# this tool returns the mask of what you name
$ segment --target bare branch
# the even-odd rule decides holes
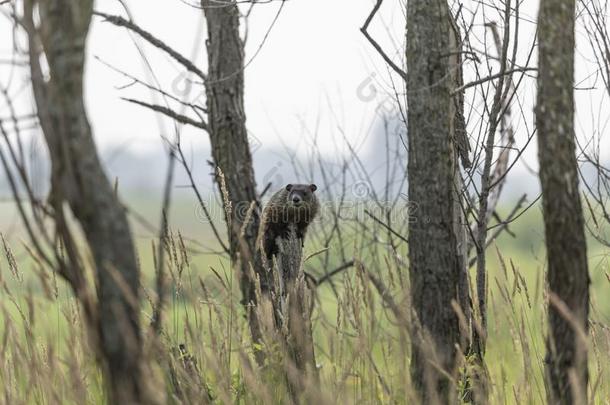
[[[208,130],[207,124],[202,121],[197,121],[184,115],[177,113],[169,108],[162,106],[154,104],[150,104],[142,101],[129,98],[120,98],[126,101],[148,108],[152,110],[163,114],[183,124],[194,126],[202,129],[206,131]]]
[[[369,211],[365,209],[364,213],[373,219],[373,220],[381,225],[404,242],[408,243],[407,239],[384,222],[375,216]]]
[[[539,69],[532,67],[518,67],[513,69],[503,71],[468,83],[462,86],[455,89],[451,94],[454,95],[462,91],[467,89],[484,83],[488,81],[494,80],[504,76],[509,76],[514,73],[523,72],[537,71]]]
[[[376,4],[367,18],[364,24],[360,30],[367,39],[384,60],[402,79],[406,81],[407,77],[406,73],[401,68],[397,66],[385,52],[382,48],[370,35],[367,30],[370,23],[382,4],[383,0],[377,0]]]
[[[124,27],[134,32],[155,47],[164,51],[188,70],[203,79],[204,81],[207,80],[207,76],[188,59],[160,40],[131,21],[128,21],[121,17],[107,14],[102,12],[94,11],[93,14],[104,18],[108,22],[114,25]]]
[[[515,220],[531,207],[534,203],[538,201],[539,197],[534,200],[534,202],[524,209],[522,212],[518,213],[519,210],[527,198],[525,193],[518,201],[513,209],[508,215],[504,221],[499,221],[499,223],[488,229],[497,228],[493,234],[488,238],[486,242],[485,249],[491,245],[500,235],[504,231],[508,229],[508,225]],[[477,262],[477,257],[475,256],[469,262],[468,266],[471,267]]]
[[[507,0],[504,12],[504,31],[501,54],[499,77],[499,81],[496,88],[489,117],[489,126],[485,146],[485,157],[483,171],[481,178],[481,189],[477,219],[477,238],[475,245],[477,252],[477,262],[476,281],[479,315],[481,319],[481,325],[484,332],[483,336],[475,336],[479,349],[477,355],[482,356],[485,351],[485,334],[487,329],[486,270],[485,244],[487,237],[487,228],[488,218],[487,214],[489,201],[488,197],[491,189],[491,170],[495,135],[499,122],[499,118],[502,108],[505,85],[505,77],[507,73],[507,58],[510,36],[510,20],[511,2]]]
[[[230,250],[225,244],[216,226],[206,205],[203,200],[202,196],[197,187],[191,170],[186,161],[184,154],[180,145],[177,146],[177,151],[180,158],[180,161],[189,179],[190,185],[194,192],[199,203],[214,234],[224,253],[230,254]]]
[[[314,282],[316,287],[329,280],[334,276],[354,266],[355,262],[354,260],[351,260],[345,263],[344,263],[330,272],[329,272],[318,279],[314,278]]]

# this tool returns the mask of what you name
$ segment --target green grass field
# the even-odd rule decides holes
[[[175,249],[166,255],[170,284],[161,346],[169,352],[182,343],[197,362],[197,377],[183,374],[183,398],[157,385],[159,395],[171,403],[200,403],[195,399],[210,395],[216,403],[282,403],[285,393],[282,384],[273,384],[273,371],[251,372],[252,349],[247,326],[241,306],[237,279],[227,259],[204,251],[215,246],[209,226],[198,218],[195,202],[187,197],[177,197],[170,218]],[[67,286],[52,274],[38,269],[22,247],[27,243],[18,225],[13,225],[11,207],[4,207],[0,220],[7,245],[0,261],[0,382],[4,391],[0,404],[104,403],[102,379],[82,329],[76,304]],[[342,273],[318,288],[313,320],[317,362],[320,368],[320,385],[312,388],[321,403],[414,403],[408,368],[410,351],[408,338],[363,271],[356,267]],[[546,325],[544,284],[545,256],[540,208],[534,206],[509,227],[514,236],[505,233],[488,249],[489,291],[489,330],[486,359],[492,385],[492,404],[540,404],[545,402],[543,375]],[[589,246],[591,285],[590,398],[593,404],[610,404],[610,252],[590,239]],[[346,249],[383,280],[395,301],[407,309],[408,281],[405,247],[401,247],[396,255],[381,252],[381,259],[369,259],[368,253],[358,249],[358,239],[366,236],[347,230],[344,242]],[[147,297],[153,297],[152,244],[157,233],[134,220],[134,228],[143,276],[143,324],[150,323],[151,306]],[[156,207],[145,197],[130,199],[133,208],[152,223],[158,223]],[[170,383],[171,378],[163,361],[153,361],[151,376]],[[338,248],[331,243],[329,250],[332,263]],[[322,247],[306,244],[306,252],[311,253]],[[308,267],[314,273],[318,262],[313,258]],[[463,366],[468,368],[469,360],[465,358]]]

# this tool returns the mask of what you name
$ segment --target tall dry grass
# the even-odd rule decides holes
[[[253,348],[239,295],[237,277],[231,264],[220,257],[195,255],[179,232],[171,231],[166,244],[166,262],[168,297],[163,325],[158,337],[148,328],[145,350],[152,368],[150,379],[151,389],[162,402],[173,404],[228,403],[254,404],[289,403],[290,397],[285,376],[289,370],[303,387],[302,403],[337,404],[417,404],[409,373],[410,337],[409,287],[405,247],[395,250],[373,245],[366,249],[361,244],[367,236],[358,232],[344,232],[345,240],[352,244],[355,264],[318,286],[312,318],[319,383],[287,369],[282,343],[268,334],[261,347]],[[0,404],[106,404],[103,381],[81,321],[78,306],[65,285],[23,248],[17,252],[6,242],[0,268]],[[546,298],[543,260],[529,258],[510,249],[505,254],[499,243],[488,252],[490,264],[490,310],[487,364],[492,383],[491,400],[492,404],[538,404],[546,402],[543,375]],[[590,342],[590,402],[596,404],[610,404],[610,354],[609,301],[602,293],[610,291],[606,260],[592,271],[607,276],[595,277]],[[150,325],[156,299],[152,269],[143,269],[147,276],[144,280],[143,325]],[[268,362],[262,367],[257,366],[253,356],[254,349],[266,351]],[[141,245],[140,254],[143,265],[150,263],[151,248]],[[461,378],[453,378],[458,394],[462,395],[469,382]],[[474,366],[473,359],[461,358],[460,372]],[[316,256],[305,262],[306,268],[315,266]],[[317,251],[313,245],[306,252]]]

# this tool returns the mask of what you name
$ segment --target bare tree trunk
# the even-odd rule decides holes
[[[111,403],[142,403],[144,390],[143,381],[141,377],[142,343],[139,321],[139,273],[133,241],[125,212],[103,171],[93,139],[83,100],[83,76],[85,57],[85,44],[93,8],[93,1],[48,0],[38,3],[41,23],[38,31],[34,25],[34,2],[25,0],[24,12],[29,40],[31,72],[38,114],[52,160],[52,191],[49,198],[57,218],[64,222],[64,201],[68,204],[81,226],[92,253],[95,265],[98,295],[98,303],[96,332],[100,351],[107,373],[110,391]],[[46,83],[43,78],[38,55],[41,44],[49,66],[50,78]]]
[[[463,305],[465,298],[459,291],[460,281],[464,274],[463,237],[456,222],[461,218],[456,190],[457,152],[454,142],[456,134],[456,105],[451,94],[455,86],[455,77],[451,73],[451,36],[450,15],[447,3],[443,1],[432,4],[422,0],[412,0],[407,5],[407,83],[409,158],[408,167],[409,199],[413,207],[414,218],[409,227],[409,249],[412,304],[418,331],[413,335],[411,368],[412,380],[424,403],[448,403],[456,401],[456,389],[447,376],[456,376],[456,347],[462,340],[454,302]]]
[[[258,343],[261,339],[260,325],[253,307],[257,304],[255,282],[250,266],[254,267],[254,274],[259,276],[263,289],[268,285],[266,273],[257,257],[256,240],[260,219],[260,207],[257,199],[255,179],[245,120],[244,101],[244,48],[239,31],[239,11],[236,3],[232,1],[220,1],[202,0],[208,29],[207,51],[208,57],[208,76],[205,84],[207,97],[208,123],[214,162],[223,175],[228,197],[223,193],[223,203],[231,205],[230,217],[226,218],[230,240],[230,259],[235,263],[240,260],[241,272],[240,284],[244,303],[247,309],[250,329],[254,341]],[[245,226],[243,236],[240,235],[244,221],[249,215],[249,221]],[[257,352],[257,359],[262,362],[262,353]],[[221,188],[221,183],[217,175],[217,183]]]
[[[553,404],[586,404],[588,376],[587,363],[587,344],[589,301],[589,280],[584,229],[584,222],[579,191],[577,162],[575,153],[574,114],[574,49],[575,0],[541,0],[539,16],[539,59],[538,94],[536,111],[540,172],[548,263],[549,305],[549,335],[547,339],[547,362],[546,369],[548,401]]]
[[[463,325],[461,345],[465,349],[471,342],[471,315],[470,286],[468,270],[468,225],[465,214],[462,195],[464,184],[457,159],[459,157],[463,167],[468,169],[471,165],[469,155],[470,148],[464,113],[464,91],[460,91],[452,97],[453,101],[452,105],[454,117],[452,127],[452,137],[455,145],[454,186],[455,199],[454,199],[453,222],[457,245],[458,263],[460,269],[459,284],[458,288],[459,296],[458,304],[465,319],[465,325]],[[452,75],[453,91],[463,85],[462,52],[462,40],[459,28],[453,16],[449,15],[450,33],[450,45],[451,53],[449,69]]]
[[[476,355],[474,367],[468,368],[469,372],[464,375],[460,376],[464,384],[463,399],[476,404],[484,404],[488,402],[488,381],[484,359],[484,353],[476,347],[475,331],[470,292],[470,280],[468,270],[468,224],[465,213],[467,210],[463,196],[464,183],[459,166],[456,162],[454,176],[454,190],[455,196],[454,203],[453,222],[455,230],[458,256],[458,264],[460,271],[458,287],[460,322],[460,347],[463,353]],[[455,145],[455,160],[459,157],[464,169],[470,168],[471,164],[469,155],[470,147],[464,111],[464,90],[453,94],[454,119],[452,133]],[[449,15],[450,33],[450,72],[452,76],[453,90],[462,88],[463,82],[462,53],[463,49],[460,31],[456,21],[453,16]]]

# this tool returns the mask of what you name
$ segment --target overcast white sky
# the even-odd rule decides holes
[[[298,149],[313,141],[303,128],[318,134],[318,146],[329,155],[346,149],[341,136],[364,151],[377,108],[391,89],[391,78],[397,78],[388,72],[383,62],[359,31],[373,4],[372,0],[289,0],[284,3],[277,1],[256,5],[249,19],[246,52],[246,111],[249,130],[266,147],[279,149],[281,142]],[[179,66],[126,31],[95,18],[90,34],[86,92],[87,105],[97,141],[101,148],[129,148],[130,152],[143,153],[162,147],[160,135],[172,136],[171,123],[148,111],[120,100],[120,95],[154,101],[149,91],[136,86],[120,89],[130,81],[108,68],[95,57],[146,81],[158,80],[165,89],[181,95],[181,71]],[[201,11],[188,5],[189,0],[127,0],[128,5],[136,22],[194,61],[205,70],[205,27]],[[610,112],[601,81],[591,77],[581,87],[598,86],[597,90],[577,91],[577,131],[581,137],[594,131],[608,132],[607,124]],[[404,38],[404,1],[386,0],[370,30],[384,48],[400,65]],[[519,96],[525,117],[516,116],[517,142],[522,145],[532,128],[535,93],[534,80],[528,80],[523,86]],[[524,65],[529,44],[534,40],[534,22],[537,12],[538,0],[523,0],[520,9],[521,21],[519,42],[523,47],[518,59]],[[583,29],[578,28],[579,44],[576,81],[580,82],[595,71]],[[0,20],[0,60],[10,56],[11,28],[7,18]],[[491,7],[483,7],[479,2],[464,1],[464,10],[478,10],[479,21],[499,21],[498,12]],[[191,128],[183,128],[184,144],[207,145],[207,135]],[[114,0],[97,0],[96,9],[114,14],[124,14],[122,7]],[[536,167],[535,141],[525,155],[529,166]],[[131,38],[141,45],[153,71],[149,70]],[[602,153],[610,159],[609,134]],[[7,67],[0,64],[0,80],[5,80]],[[6,107],[0,104],[0,116],[6,115]],[[519,165],[518,172],[526,173],[526,166]],[[200,91],[196,87],[190,97],[195,98]],[[27,98],[21,105],[27,110]],[[534,56],[529,65],[537,64]],[[474,30],[484,31],[479,24]]]
[[[320,148],[332,148],[334,144],[329,133],[336,135],[336,125],[341,126],[347,137],[356,145],[365,138],[381,94],[372,100],[361,100],[357,95],[358,86],[378,68],[382,69],[375,77],[382,79],[387,76],[382,63],[358,30],[372,5],[369,1],[339,0],[288,0],[283,6],[276,22],[271,26],[281,6],[280,2],[256,5],[249,19],[246,55],[248,63],[246,70],[246,110],[249,130],[266,146],[277,145],[280,138],[288,144],[307,141],[302,130],[303,123],[312,128],[320,121]],[[153,114],[117,100],[118,96],[130,93],[112,88],[129,82],[91,58],[87,77],[88,85],[87,101],[100,143],[116,143],[131,139],[145,150],[147,144],[159,142],[159,128]],[[205,54],[204,39],[207,34],[200,11],[177,0],[137,1],[128,2],[136,22],[205,68]],[[92,29],[89,48],[90,53],[145,80],[149,75],[126,31],[97,20]],[[167,89],[181,88],[179,66],[145,45],[146,56],[150,58],[156,76]],[[404,34],[404,20],[399,2],[384,11],[384,19],[399,28],[393,33],[398,43],[392,45],[386,32],[380,30],[382,43],[400,48]],[[117,14],[122,10],[111,1],[99,2],[97,7]],[[131,93],[146,99],[151,96],[145,90]],[[189,137],[206,137],[197,131],[188,130]],[[192,98],[201,92],[194,87]]]

